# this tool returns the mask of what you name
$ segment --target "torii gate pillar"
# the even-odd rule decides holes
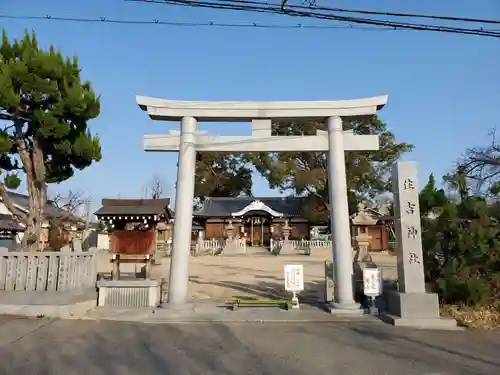
[[[170,267],[168,290],[168,302],[173,305],[177,305],[185,303],[188,295],[189,269],[188,270],[191,245],[192,222],[195,180],[196,160],[196,138],[197,122],[195,118],[191,117],[183,117],[181,123],[180,147],[178,163],[176,193],[175,204],[175,218],[173,236],[173,248]],[[177,251],[174,249],[183,249],[183,251]]]
[[[304,102],[195,102],[175,101],[143,97],[137,97],[138,105],[155,120],[181,121],[181,132],[159,135],[145,135],[145,151],[179,152],[173,246],[168,289],[168,305],[177,306],[185,304],[188,300],[189,264],[192,221],[192,207],[194,195],[196,151],[231,152],[307,151],[314,152],[321,151],[328,152],[328,171],[333,263],[336,283],[335,300],[332,304],[332,313],[343,314],[362,313],[360,306],[354,300],[351,238],[349,220],[345,163],[345,151],[379,150],[378,137],[374,135],[357,135],[342,129],[342,116],[360,116],[373,115],[386,104],[387,96],[381,96],[372,98],[342,101]],[[312,119],[326,121],[327,131],[323,131],[314,136],[292,137],[271,135],[271,119]],[[197,121],[252,122],[253,127],[252,136],[210,136],[196,132]]]

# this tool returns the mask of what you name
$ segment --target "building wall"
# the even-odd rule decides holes
[[[225,232],[225,227],[224,223],[219,221],[213,222],[206,221],[208,222],[205,225],[205,232],[204,237],[207,239],[219,239],[224,238]]]
[[[105,250],[109,250],[110,248],[110,237],[108,233],[98,233],[97,244],[97,248],[100,249]]]
[[[205,224],[204,238],[209,239],[219,239],[227,237],[227,232],[226,228],[228,224],[224,219],[209,219]],[[290,239],[297,240],[304,239],[308,239],[310,235],[310,224],[300,219],[296,219],[296,221],[292,221],[288,224],[292,227],[291,232]],[[279,219],[272,222],[271,225],[265,225],[264,232],[266,240],[269,236],[269,227],[273,227],[272,236],[275,237],[282,237],[282,229],[285,222],[283,219]],[[245,225],[236,220],[232,220],[233,230],[233,236],[243,237],[243,234],[246,230],[247,238],[250,236],[248,224],[245,228]]]
[[[370,251],[380,251],[388,249],[388,244],[389,234],[383,224],[378,224],[376,225],[353,225],[352,228],[353,232],[352,233],[354,237],[361,234],[367,234],[371,237],[370,240]]]

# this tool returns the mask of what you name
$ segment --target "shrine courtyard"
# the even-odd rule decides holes
[[[189,281],[189,297],[193,300],[199,301],[208,300],[220,301],[240,297],[258,299],[271,299],[290,298],[290,294],[284,291],[284,264],[304,264],[305,290],[300,294],[301,300],[313,301],[324,301],[324,262],[331,259],[331,250],[324,248],[313,249],[311,256],[301,255],[288,255],[274,256],[262,249],[249,248],[247,255],[221,256],[208,255],[191,257],[189,267],[190,276]],[[374,262],[383,269],[384,278],[392,280],[397,278],[396,257],[385,252],[371,254]],[[153,266],[152,277],[158,279],[162,278],[168,281],[170,258],[163,258],[163,264]],[[104,253],[99,255],[98,272],[111,272],[111,266],[109,262],[110,254]],[[134,272],[134,266],[129,264],[124,264],[122,269],[126,272]],[[136,273],[141,270],[141,265],[135,265]]]

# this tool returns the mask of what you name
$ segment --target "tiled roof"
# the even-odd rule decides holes
[[[229,217],[233,213],[241,210],[256,200],[260,201],[275,211],[282,213],[286,216],[291,216],[300,217],[303,213],[306,202],[306,198],[300,197],[210,197],[205,199],[202,209],[194,213],[194,216],[203,217]]]
[[[29,196],[24,194],[16,193],[18,192],[7,191],[7,192],[13,203],[27,211],[29,210]],[[44,214],[49,217],[60,217],[64,212],[54,205],[54,203],[48,200],[44,210]]]
[[[170,198],[166,198],[162,199],[102,199],[102,207],[94,213],[97,216],[133,215],[161,215],[159,214],[170,212],[168,207],[170,202]]]
[[[7,214],[0,214],[0,230],[17,231],[24,231],[24,229],[20,224],[13,220],[12,216]]]

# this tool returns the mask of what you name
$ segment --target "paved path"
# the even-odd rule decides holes
[[[498,353],[500,334],[475,332],[440,332],[405,330],[378,323],[353,324],[345,323],[317,324],[188,324],[166,325],[108,322],[32,319],[9,317],[0,317],[0,374],[61,375],[98,375],[103,374],[138,375],[183,375],[187,374],[220,375],[234,374],[283,375],[342,375],[346,374],[359,375],[455,374],[480,375],[500,374],[500,359]]]

